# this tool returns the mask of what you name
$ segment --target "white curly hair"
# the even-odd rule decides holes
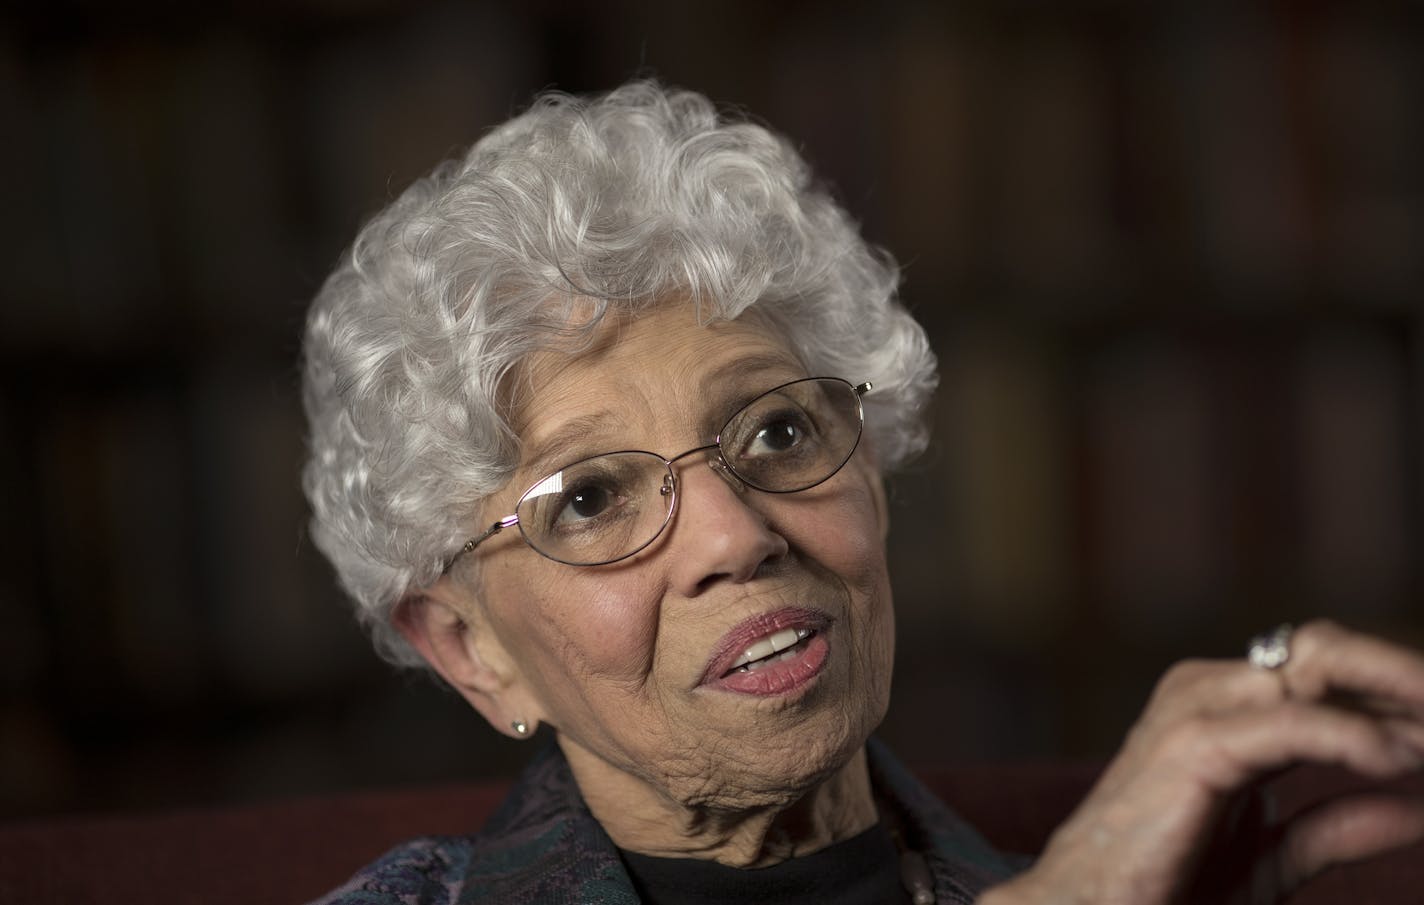
[[[552,92],[416,183],[366,225],[311,305],[305,332],[303,392],[310,433],[303,485],[313,511],[311,536],[333,565],[382,656],[401,665],[422,663],[390,623],[395,604],[438,579],[446,562],[468,536],[479,501],[507,483],[519,462],[521,443],[510,426],[510,379],[529,353],[584,343],[603,316],[686,299],[704,320],[735,318],[752,307],[777,326],[812,373],[875,383],[866,401],[867,435],[885,469],[893,469],[921,450],[927,439],[920,413],[935,385],[935,361],[924,332],[897,300],[898,270],[890,256],[866,244],[849,215],[813,182],[808,167],[786,139],[741,117],[721,114],[704,96],[640,80],[591,99]]]

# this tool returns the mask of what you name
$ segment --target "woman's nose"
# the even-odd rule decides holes
[[[773,530],[764,516],[749,504],[752,495],[763,495],[747,487],[716,458],[707,461],[697,460],[683,465],[679,477],[679,496],[672,526],[673,584],[684,597],[695,597],[721,581],[742,583],[756,576],[764,564],[786,554],[789,548],[786,539]]]

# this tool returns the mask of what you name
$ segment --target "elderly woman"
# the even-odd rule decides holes
[[[869,737],[888,708],[894,638],[883,475],[920,451],[926,436],[918,417],[936,378],[924,333],[897,301],[894,264],[868,246],[785,141],[757,125],[722,119],[704,98],[640,82],[589,101],[551,94],[412,187],[369,224],[313,304],[304,345],[312,453],[305,475],[316,537],[386,657],[431,669],[501,733],[527,739],[545,725],[552,737],[489,826],[475,836],[420,840],[396,849],[331,896],[329,902],[1178,902],[1205,889],[1270,901],[1324,866],[1406,844],[1424,835],[1424,808],[1390,797],[1345,801],[1232,846],[1231,871],[1213,861],[1230,815],[1256,779],[1292,762],[1325,760],[1383,779],[1417,770],[1424,759],[1424,660],[1391,645],[1322,623],[1260,639],[1248,662],[1198,662],[1173,669],[1099,785],[1034,864],[995,851],[938,802]]]

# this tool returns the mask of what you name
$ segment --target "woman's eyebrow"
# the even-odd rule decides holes
[[[708,376],[711,381],[726,381],[732,383],[740,383],[753,376],[775,371],[804,376],[804,367],[793,357],[786,353],[767,352],[739,358],[714,369]],[[766,385],[762,390],[772,389],[772,385]],[[796,379],[787,376],[785,380]]]
[[[591,449],[590,442],[599,438],[616,417],[611,411],[599,410],[575,416],[565,421],[555,430],[533,447],[533,451],[520,470],[543,476],[586,456],[616,451],[613,447]]]
[[[739,408],[749,402],[753,397],[766,392],[779,385],[808,375],[803,367],[788,356],[777,354],[763,354],[739,360],[712,373],[708,382],[716,385],[715,389],[710,386],[705,388],[705,398],[712,404],[706,416],[719,420],[714,424],[706,424],[707,429],[714,431]]]

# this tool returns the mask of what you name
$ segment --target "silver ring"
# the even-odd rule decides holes
[[[1290,624],[1282,624],[1271,631],[1252,637],[1248,648],[1247,659],[1252,667],[1269,670],[1279,670],[1290,660],[1290,645],[1293,629]]]

